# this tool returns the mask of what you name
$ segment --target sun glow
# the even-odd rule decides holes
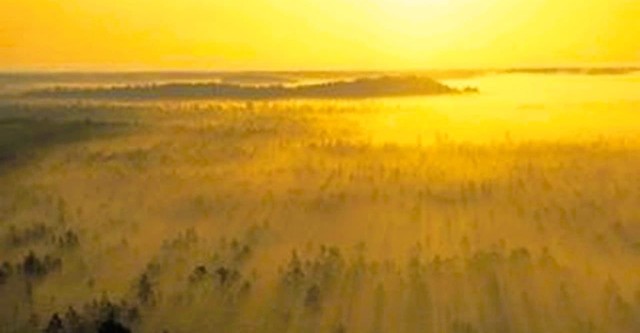
[[[469,4],[470,0],[375,0],[377,6],[384,14],[406,20],[412,20],[431,21],[432,25],[441,23],[438,20],[449,18],[455,15],[466,15],[465,11],[469,9]]]
[[[387,0],[356,1],[346,0],[248,0],[240,2],[217,0],[72,0],[66,1],[36,0],[0,1],[0,68],[165,68],[270,69],[396,69],[401,68],[557,65],[612,63],[637,63],[639,58],[640,2],[625,0]]]
[[[451,5],[456,3],[458,1],[444,0],[378,0],[379,2],[386,3],[391,6],[407,7],[411,7],[416,8],[414,7],[434,6],[438,6]]]

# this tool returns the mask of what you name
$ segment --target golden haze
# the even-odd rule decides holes
[[[197,0],[66,0],[0,0],[0,68],[7,69],[251,69],[405,69],[447,67],[559,66],[570,65],[637,64],[640,56],[640,2],[632,0],[383,0],[361,1],[337,0],[247,0],[243,1]]]

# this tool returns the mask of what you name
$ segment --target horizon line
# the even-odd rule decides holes
[[[497,71],[520,70],[564,70],[599,69],[617,69],[640,70],[640,63],[636,64],[604,64],[582,65],[541,65],[519,66],[488,66],[484,67],[480,66],[476,67],[472,66],[468,67],[442,67],[406,69],[375,69],[371,68],[367,69],[346,69],[331,68],[323,69],[221,69],[173,68],[125,68],[121,69],[111,68],[97,68],[93,69],[85,68],[19,68],[15,69],[9,68],[0,68],[0,75],[11,74],[146,74],[183,73],[187,74],[192,73],[209,73],[214,74],[237,73],[378,73],[401,72],[456,71]]]

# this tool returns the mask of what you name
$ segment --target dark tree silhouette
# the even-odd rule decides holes
[[[138,283],[137,290],[137,294],[138,298],[142,304],[148,305],[153,303],[155,297],[152,284],[147,274],[143,274],[140,279]]]
[[[317,284],[313,284],[307,291],[305,297],[305,304],[308,308],[316,310],[320,308],[321,295],[320,294],[320,288]]]
[[[72,332],[82,332],[83,321],[79,314],[77,312],[73,307],[69,307],[67,311],[64,316],[64,319],[67,325],[68,329]]]
[[[101,323],[98,329],[98,333],[131,333],[131,330],[122,324],[117,321],[112,317]]]
[[[9,278],[12,275],[13,271],[12,265],[7,262],[4,262],[0,267],[0,285],[4,284]]]
[[[198,265],[194,270],[189,277],[190,284],[191,283],[196,283],[201,281],[207,276],[208,272],[205,266],[201,265]]]
[[[30,252],[25,258],[23,262],[23,270],[25,274],[30,277],[35,277],[40,276],[45,274],[45,268],[43,264],[38,257],[37,258],[34,252]]]
[[[215,271],[219,279],[220,285],[225,285],[229,277],[230,273],[230,272],[227,268],[223,267],[220,267]]]
[[[55,313],[51,318],[48,323],[47,327],[45,328],[44,333],[64,333],[65,331],[63,323],[58,313]]]

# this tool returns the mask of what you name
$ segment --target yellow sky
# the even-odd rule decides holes
[[[8,0],[0,0],[0,68],[7,69],[360,69],[408,69],[454,67],[640,64],[640,0]]]

